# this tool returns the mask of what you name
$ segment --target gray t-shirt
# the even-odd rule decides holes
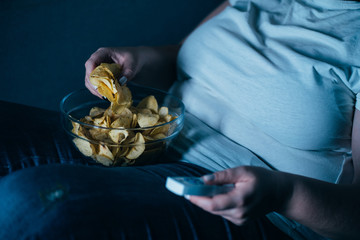
[[[183,99],[188,112],[184,130],[173,145],[176,150],[182,153],[183,161],[191,162],[215,171],[246,164],[260,166],[307,176],[330,182],[340,182],[341,172],[347,172],[348,182],[352,179],[351,149],[351,135],[354,110],[360,108],[360,2],[333,0],[232,0],[230,6],[221,13],[195,30],[187,39],[179,52],[178,61],[179,78],[171,90]],[[295,223],[288,228],[302,228]]]

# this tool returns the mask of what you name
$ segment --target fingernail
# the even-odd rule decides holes
[[[201,178],[205,181],[211,181],[215,179],[215,176],[212,174],[207,174],[209,175],[205,175]]]
[[[120,85],[124,85],[127,81],[127,78],[124,76],[122,76],[119,80]]]
[[[190,200],[190,195],[184,195],[184,198],[188,200]]]

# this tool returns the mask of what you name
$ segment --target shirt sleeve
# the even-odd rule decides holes
[[[360,112],[360,92],[356,94],[356,99],[355,108],[359,110]]]

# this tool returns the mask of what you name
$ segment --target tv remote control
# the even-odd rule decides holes
[[[188,195],[207,196],[211,196],[228,192],[234,188],[234,184],[218,185],[206,185],[200,177],[167,177],[166,184],[166,188],[172,192],[180,196]]]

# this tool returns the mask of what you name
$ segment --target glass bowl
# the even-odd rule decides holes
[[[90,110],[95,107],[106,109],[111,105],[109,101],[100,99],[92,94],[86,89],[77,90],[69,94],[62,99],[60,106],[62,121],[62,126],[78,150],[86,157],[106,166],[127,166],[152,164],[157,162],[161,162],[161,155],[166,151],[171,140],[177,136],[183,127],[184,121],[184,113],[185,109],[184,105],[180,99],[166,92],[156,89],[133,84],[126,85],[131,91],[133,103],[132,106],[136,106],[144,98],[153,95],[157,101],[159,107],[166,107],[168,110],[168,116],[171,116],[167,121],[153,126],[141,127],[137,124],[137,127],[104,127],[87,122],[84,116],[89,116]],[[126,139],[121,141],[108,136],[119,136]]]

